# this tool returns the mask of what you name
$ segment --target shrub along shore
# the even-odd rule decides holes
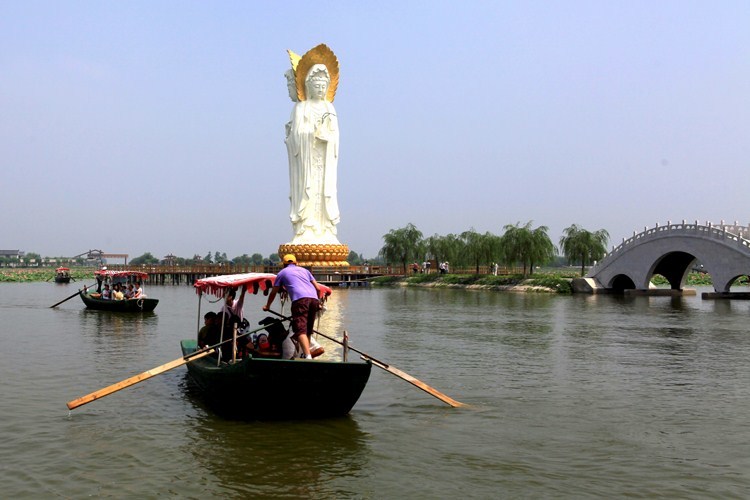
[[[377,286],[411,286],[457,288],[497,290],[496,291],[553,293],[572,294],[571,281],[577,275],[565,274],[555,274],[539,273],[525,277],[521,274],[496,276],[483,274],[476,275],[443,274],[435,273],[433,274],[421,274],[410,276],[388,276],[373,278],[370,283]]]

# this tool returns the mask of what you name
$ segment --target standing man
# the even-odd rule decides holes
[[[298,342],[302,350],[302,358],[307,359],[313,359],[310,350],[310,339],[312,334],[316,314],[320,309],[320,295],[325,293],[308,269],[296,266],[296,257],[290,253],[283,257],[284,268],[277,275],[275,282],[263,311],[269,310],[278,292],[283,287],[289,295],[292,301],[292,328],[293,332],[292,339]]]

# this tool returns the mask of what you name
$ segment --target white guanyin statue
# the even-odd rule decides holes
[[[335,109],[332,103],[338,83],[338,62],[332,51],[325,45],[319,45],[301,57],[289,51],[293,69],[285,72],[290,98],[296,103],[286,128],[286,142],[289,165],[290,193],[290,219],[295,233],[291,245],[318,244],[328,244],[339,245],[336,226],[340,219],[337,197],[337,168],[339,148],[339,128]]]

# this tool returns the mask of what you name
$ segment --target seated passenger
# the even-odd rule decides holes
[[[247,322],[242,320],[240,317],[232,313],[231,310],[225,310],[226,306],[220,312],[216,314],[215,323],[218,334],[215,342],[228,341],[221,345],[222,356],[222,360],[227,361],[232,358],[232,340],[235,327],[238,329],[238,335]],[[236,345],[237,349],[237,358],[241,358],[246,355],[249,342],[248,334],[242,336],[238,336]],[[223,328],[223,336],[221,333]]]
[[[101,294],[101,299],[108,300],[109,300],[113,297],[111,297],[111,292],[109,284],[105,284],[103,290]]]
[[[143,293],[143,289],[140,281],[137,281],[135,285],[134,294],[134,298],[144,298],[147,296]]]
[[[219,327],[216,323],[217,313],[210,311],[204,315],[204,325],[198,333],[198,347],[201,348],[208,346],[214,345],[219,342],[220,332]]]
[[[124,295],[122,291],[121,292],[121,288],[120,284],[115,284],[114,286],[114,290],[112,294],[114,300],[124,300]]]
[[[131,283],[127,285],[127,287],[124,292],[125,299],[130,299],[134,297],[134,291],[132,283]]]

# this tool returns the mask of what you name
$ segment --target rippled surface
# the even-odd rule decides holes
[[[310,496],[328,498],[543,497],[662,496],[688,498],[745,498],[750,485],[750,334],[747,327],[750,302],[702,302],[700,298],[559,296],[450,290],[400,289],[338,290],[320,329],[326,332],[348,330],[354,346],[407,372],[472,407],[454,410],[410,385],[376,368],[360,401],[347,418],[297,422],[245,422],[224,419],[206,408],[181,367],[68,413],[65,402],[179,357],[179,339],[194,336],[197,320],[197,300],[190,287],[148,287],[148,294],[162,299],[154,314],[127,316],[85,310],[77,297],[52,310],[48,306],[75,292],[74,284],[0,284],[1,358],[0,476],[4,498],[175,496],[193,498],[221,495],[228,498]],[[260,299],[250,298],[245,311],[260,320]]]

